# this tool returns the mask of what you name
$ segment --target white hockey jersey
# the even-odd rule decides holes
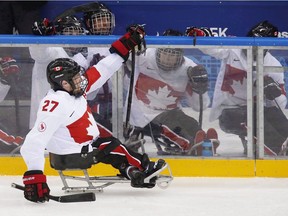
[[[223,109],[228,107],[232,107],[243,106],[247,104],[247,58],[245,52],[241,49],[201,49],[202,52],[209,55],[214,57],[217,59],[222,60],[219,73],[218,74],[215,87],[211,111],[210,116],[210,121],[214,121],[220,116]],[[264,66],[282,66],[279,61],[268,52],[267,52],[264,58]],[[264,73],[264,75],[268,75],[281,85],[283,86],[284,82],[284,73]],[[286,107],[287,100],[284,94],[275,99],[282,108]],[[266,106],[273,106],[274,102],[266,100],[265,103]],[[256,71],[253,71],[253,84],[256,80]],[[253,90],[253,95],[256,96],[256,89]]]
[[[33,47],[29,47],[30,55],[35,61],[32,72],[32,80],[31,97],[30,120],[29,124],[29,128],[33,127],[36,120],[36,116],[39,105],[42,99],[47,93],[50,88],[50,84],[47,82],[46,71],[47,65],[53,60],[57,58],[70,58],[64,49],[61,47],[40,47],[42,46],[37,47],[31,46]],[[78,53],[71,58],[84,68],[87,69],[89,65],[85,57],[80,53]]]
[[[130,124],[139,127],[144,127],[158,115],[164,111],[173,109],[177,107],[181,107],[181,100],[186,99],[189,106],[193,108],[194,110],[199,111],[199,95],[192,91],[187,74],[187,69],[190,65],[193,67],[197,65],[190,59],[184,57],[184,63],[176,70],[168,72],[159,70],[156,60],[156,49],[151,48],[146,51],[145,55],[136,58],[136,63],[134,83],[134,89],[132,101],[130,120]],[[203,94],[203,100],[204,108],[207,108],[210,102],[208,93]],[[127,111],[127,99],[124,111]]]
[[[59,91],[49,90],[48,94],[41,101],[37,114],[37,119],[34,126],[26,137],[20,152],[26,163],[29,170],[44,170],[44,158],[45,148],[49,152],[61,155],[75,153],[80,153],[83,146],[91,144],[95,140],[96,140],[99,134],[96,124],[86,100],[86,95],[90,92],[94,91],[99,88],[121,67],[123,60],[121,57],[116,54],[111,54],[94,66],[88,69],[86,73],[89,82],[86,94],[80,97],[77,98],[64,91]],[[92,150],[90,146],[90,151]]]

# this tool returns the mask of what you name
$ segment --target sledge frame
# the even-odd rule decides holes
[[[70,167],[66,169],[61,163],[61,169],[55,169],[55,161],[51,161],[51,154],[50,156],[50,163],[51,167],[57,171],[63,184],[62,191],[63,189],[66,193],[73,192],[103,192],[105,188],[111,185],[118,183],[129,183],[129,186],[131,181],[125,177],[121,175],[109,176],[90,176],[87,169],[92,166],[85,168],[81,167],[81,168],[76,167],[76,165],[74,169]],[[170,184],[173,179],[172,173],[169,165],[167,163],[164,167],[151,175],[146,177],[143,182],[148,184],[151,178],[156,177],[156,185],[162,189],[166,189]],[[74,171],[78,171],[77,175],[73,175],[70,173]],[[162,174],[163,170],[168,170],[168,174]],[[84,175],[79,175],[80,170]],[[65,173],[69,171],[70,175]]]

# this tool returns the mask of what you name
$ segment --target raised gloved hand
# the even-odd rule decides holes
[[[269,100],[273,100],[278,97],[282,94],[282,90],[279,84],[273,80],[274,79],[268,76],[265,76],[264,79],[264,93],[265,97]]]
[[[20,71],[20,70],[16,62],[16,60],[10,57],[2,57],[4,58],[0,58],[0,79],[2,83],[6,85],[10,85],[13,78],[14,79],[18,79]]]
[[[186,36],[206,36],[210,37],[213,36],[213,35],[210,29],[205,27],[198,28],[196,27],[187,27],[185,33]]]
[[[196,67],[189,66],[187,70],[187,74],[192,84],[192,87],[193,91],[199,94],[203,94],[208,91],[208,74],[204,66],[200,65],[194,66]]]
[[[24,197],[28,200],[34,202],[40,202],[42,203],[46,201],[49,201],[49,196],[50,190],[46,182],[46,177],[41,170],[32,170],[25,172],[23,176],[23,182],[25,186],[24,193]]]
[[[129,25],[126,29],[126,31],[132,33],[136,31],[137,31],[141,34],[145,36],[146,32],[145,34],[144,28],[144,24],[142,25],[134,24]],[[138,44],[136,51],[136,54],[139,55],[142,53],[144,53],[146,50],[146,42],[143,37],[141,42],[142,43]]]
[[[50,35],[54,35],[55,33],[55,28],[52,22],[51,22],[46,18],[42,19],[44,20],[39,21],[35,21],[32,26],[32,33],[35,35],[43,35],[41,36]]]
[[[112,43],[110,50],[111,53],[116,53],[121,56],[124,60],[125,63],[128,60],[130,51],[135,47],[138,46],[138,50],[141,49],[141,45],[144,43],[145,45],[144,35],[145,37],[145,32],[143,26],[139,25],[132,25],[127,28],[127,33],[122,37],[118,40]]]

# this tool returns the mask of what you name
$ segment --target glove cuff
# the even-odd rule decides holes
[[[24,173],[23,180],[24,185],[40,183],[45,183],[46,181],[46,177],[41,170],[30,170],[32,171],[28,171]]]
[[[129,56],[129,51],[125,46],[120,40],[116,41],[115,41],[112,45],[110,49],[109,48],[110,53],[116,53],[123,58],[124,62],[126,62],[128,60]]]

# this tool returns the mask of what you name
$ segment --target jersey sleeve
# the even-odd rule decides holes
[[[100,61],[95,65],[91,67],[86,71],[86,75],[89,82],[88,86],[86,90],[88,94],[102,87],[107,80],[111,78],[114,73],[118,70],[119,70],[122,65],[123,59],[118,55],[114,53],[109,55]]]

